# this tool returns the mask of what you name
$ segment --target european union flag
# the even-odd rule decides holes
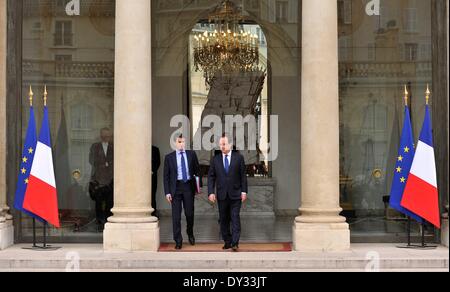
[[[42,222],[46,222],[42,218],[28,211],[23,208],[23,204],[29,180],[30,173],[34,158],[37,142],[37,133],[36,129],[35,116],[33,107],[30,107],[30,115],[23,152],[21,157],[21,161],[18,179],[15,196],[14,207],[15,209],[24,213]]]
[[[421,223],[423,222],[423,219],[419,216],[402,207],[401,202],[403,198],[404,192],[414,157],[415,153],[413,133],[411,123],[410,114],[408,106],[405,106],[405,115],[403,128],[400,143],[400,147],[396,161],[396,167],[393,181],[390,196],[390,206],[394,209],[412,218]]]

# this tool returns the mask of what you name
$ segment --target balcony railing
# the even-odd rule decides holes
[[[61,2],[53,0],[24,0],[23,8],[24,12],[23,11],[24,16],[67,16],[65,11],[66,5],[69,1],[65,1]],[[115,0],[102,0],[100,1],[80,1],[80,14],[83,16],[91,16],[114,17],[115,15]]]
[[[85,62],[63,61],[47,61],[25,60],[23,62],[23,72],[24,76],[34,76],[34,75],[58,78],[73,78],[106,79],[114,78],[114,62]]]
[[[339,74],[340,78],[386,78],[419,77],[430,77],[432,73],[432,62],[425,62],[419,61],[421,62],[341,62],[339,65]]]
[[[341,79],[346,78],[392,78],[415,77],[430,77],[432,74],[432,62],[343,62],[339,64],[339,76]],[[86,62],[64,61],[47,61],[23,60],[23,75],[44,75],[52,77],[69,78],[114,78],[114,62]]]

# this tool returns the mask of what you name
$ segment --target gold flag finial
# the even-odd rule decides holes
[[[431,97],[431,92],[429,86],[429,84],[427,84],[426,97],[426,105],[429,105],[430,95]]]
[[[404,96],[405,106],[408,106],[409,93],[407,87],[407,86],[405,83],[404,90],[405,88],[404,92]]]
[[[47,106],[47,98],[48,96],[47,87],[45,84],[44,89],[44,106]]]
[[[34,106],[33,105],[33,98],[34,94],[32,90],[32,86],[30,84],[29,91],[29,97],[30,107]]]

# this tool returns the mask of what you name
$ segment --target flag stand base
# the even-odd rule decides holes
[[[412,218],[408,217],[408,241],[407,245],[403,246],[397,246],[397,248],[402,249],[406,249],[425,250],[432,250],[437,249],[438,246],[434,245],[430,245],[425,243],[425,223],[421,223],[421,236],[422,240],[421,244],[412,244],[411,241],[411,219]]]
[[[430,245],[426,244],[422,245],[418,244],[411,244],[409,245],[401,246],[397,246],[397,248],[402,249],[407,249],[424,250],[432,250],[437,249],[437,246],[435,245]]]
[[[42,251],[53,251],[61,249],[61,247],[56,247],[47,244],[47,239],[46,235],[47,231],[47,227],[48,223],[46,221],[44,224],[43,235],[44,241],[42,246],[37,245],[36,234],[36,220],[37,219],[33,218],[33,246],[31,247],[26,247],[22,248],[23,250]]]
[[[61,247],[54,247],[50,245],[46,245],[48,246],[41,246],[25,247],[21,249],[25,250],[40,251],[53,251],[61,249]]]

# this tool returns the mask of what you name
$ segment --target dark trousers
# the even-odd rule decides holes
[[[111,211],[113,207],[114,203],[113,197],[113,193],[111,190],[110,192],[104,193],[104,196],[96,200],[95,203],[96,218],[98,223],[100,224],[104,224],[106,223],[108,218],[114,215]]]
[[[228,198],[225,200],[219,200],[218,203],[220,219],[220,226],[221,230],[222,238],[226,244],[238,245],[240,240],[241,231],[240,212],[242,204],[242,200],[231,200]],[[231,226],[231,231],[229,230]]]
[[[154,213],[151,215],[158,215],[157,208],[156,200],[157,186],[158,178],[156,174],[153,174],[152,177],[152,208],[154,209]]]
[[[172,206],[173,235],[176,243],[182,244],[183,240],[181,229],[181,216],[183,208],[185,213],[187,224],[187,232],[188,236],[194,236],[193,227],[194,229],[194,194],[190,182],[184,183],[179,181],[177,184],[176,193],[173,197]]]

